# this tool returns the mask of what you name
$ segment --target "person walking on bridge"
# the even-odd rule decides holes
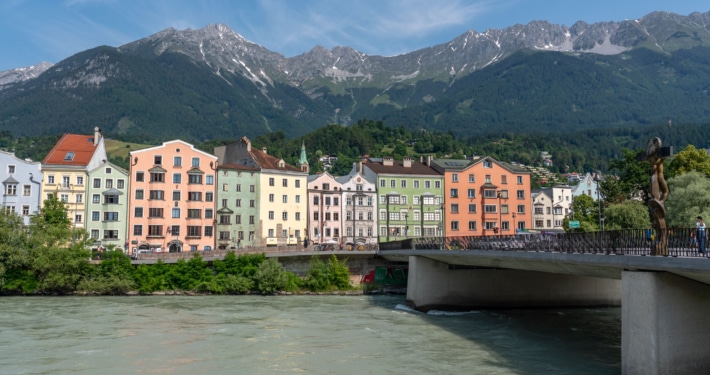
[[[706,254],[706,246],[705,248],[706,240],[706,227],[703,221],[702,216],[697,216],[696,221],[696,238],[697,240],[699,253],[705,256]]]

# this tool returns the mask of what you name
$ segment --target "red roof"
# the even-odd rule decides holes
[[[96,150],[97,146],[94,145],[94,135],[64,134],[47,155],[41,164],[50,165],[84,166],[88,165]]]

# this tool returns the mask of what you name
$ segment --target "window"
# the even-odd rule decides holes
[[[118,212],[104,212],[104,221],[118,221]]]
[[[162,218],[163,216],[163,209],[161,208],[149,208],[149,217],[154,218]]]
[[[162,190],[150,190],[149,193],[149,199],[154,200],[164,200],[164,191]]]
[[[135,191],[135,199],[138,200],[142,200],[144,197],[144,190],[140,189],[139,189]]]
[[[249,223],[250,225],[254,225],[255,221],[255,217],[254,215],[250,215],[249,218]]]
[[[492,175],[485,175],[485,183],[492,183],[491,176]]]
[[[142,225],[134,225],[133,230],[133,235],[136,236],[141,236],[142,234]]]
[[[101,188],[101,179],[99,178],[94,178],[93,181],[93,188]]]
[[[172,192],[172,200],[175,201],[180,201],[181,199],[181,191],[177,190]]]
[[[271,186],[275,186],[275,179],[273,178],[269,178],[268,181],[268,185]]]
[[[431,187],[431,181],[427,181],[429,180],[425,181],[424,182],[425,189],[430,189]]]
[[[459,197],[458,196],[458,189],[452,189],[454,188],[450,189],[450,197],[455,198]]]
[[[255,206],[255,200],[251,199],[249,203],[250,203],[250,208],[254,208]]]
[[[150,175],[150,182],[165,182],[165,174],[162,172],[151,172]]]
[[[405,180],[401,180],[401,184],[400,182],[401,188],[406,188],[407,186],[407,181]]]
[[[319,219],[319,213],[318,211],[314,211],[313,214],[313,219],[314,221],[318,221]]]
[[[525,205],[518,205],[517,208],[517,212],[521,214],[524,214],[525,212]]]
[[[182,183],[181,182],[181,174],[179,173],[173,173],[173,183],[178,184]]]
[[[241,216],[242,215],[239,214],[235,215],[235,224],[241,224]]]
[[[172,218],[180,218],[180,208],[172,208]]]
[[[15,172],[15,165],[8,165],[8,174],[14,174]]]
[[[319,203],[319,196],[314,196],[313,199],[313,205],[318,205]]]
[[[300,180],[295,180],[295,188],[300,188]]]
[[[420,182],[419,180],[415,180],[414,182],[413,180],[413,187],[417,189],[420,187]]]
[[[191,173],[193,174],[188,174],[188,183],[191,184],[202,184],[202,176],[201,174],[197,174]]]
[[[282,195],[282,203],[288,203],[288,196],[286,195]]]
[[[331,214],[330,212],[326,212],[325,215],[325,221],[330,221],[331,219]]]
[[[214,176],[212,175],[207,175],[206,178],[206,184],[209,185],[214,185]]]
[[[282,220],[287,221],[288,219],[288,212],[284,211],[283,213],[282,211]]]
[[[295,219],[296,221],[300,221],[300,212],[296,212],[295,215]]]
[[[201,201],[202,199],[202,193],[200,192],[189,192],[188,195],[188,201]]]
[[[493,165],[492,161],[488,160],[484,160],[483,163],[483,167],[486,168],[492,168],[493,166]]]
[[[119,199],[118,195],[105,195],[104,198],[104,204],[117,204],[119,203]]]
[[[77,176],[76,179],[76,184],[79,185],[84,185],[84,177],[82,176]]]
[[[111,179],[107,179],[106,182],[106,189],[110,189],[113,188],[113,180]]]
[[[485,190],[484,191],[484,198],[497,198],[497,194],[495,190],[491,189],[487,189]]]
[[[396,186],[396,181],[393,179],[391,179],[390,182],[390,186],[391,188],[395,188]]]
[[[157,165],[161,165],[162,163],[162,156],[158,155],[155,155],[154,158],[154,164]]]
[[[268,211],[268,219],[270,220],[274,220],[274,211]]]
[[[187,226],[187,237],[201,237],[201,226]]]
[[[69,199],[69,195],[67,194],[61,194],[60,197],[60,201],[63,202],[68,203]]]
[[[116,188],[121,190],[124,189],[125,181],[122,179],[118,179]]]
[[[5,195],[13,196],[17,195],[17,184],[8,184],[7,186],[6,184]]]
[[[236,184],[236,190],[237,192],[241,192],[241,184]],[[225,184],[225,188],[227,185],[228,184]],[[225,191],[227,191],[226,189]]]
[[[75,201],[78,205],[79,204],[83,203],[83,194],[78,193],[78,194],[75,195]]]
[[[28,216],[30,213],[30,206],[28,205],[22,205],[22,215],[24,216]]]
[[[213,209],[205,209],[205,213],[204,218],[207,219],[212,219],[213,217]]]
[[[237,206],[235,207],[241,207],[241,199],[236,199],[235,205]]]
[[[201,213],[202,213],[201,209],[188,209],[187,212],[187,218],[190,219],[200,219],[201,217]]]
[[[327,196],[326,198],[325,196],[325,204],[326,206],[330,206],[331,204],[331,197]]]
[[[469,183],[475,183],[475,176],[474,174],[470,174],[469,173],[468,178]]]
[[[23,185],[23,196],[30,196],[31,194],[31,185]]]
[[[81,224],[82,222],[83,215],[81,214],[76,214],[75,217],[75,221],[77,224]]]
[[[205,226],[204,229],[204,235],[207,237],[212,237],[213,235],[213,227],[211,226]]]
[[[523,184],[523,177],[521,176],[517,176],[516,178],[517,184]]]
[[[498,212],[497,207],[497,205],[484,205],[484,212],[487,213],[496,213]]]
[[[386,183],[385,179],[380,179],[380,187],[384,187],[382,188],[386,187]]]
[[[477,230],[476,221],[469,221],[468,224],[468,229],[473,231]]]
[[[502,175],[501,178],[501,184],[507,184],[507,175]]]
[[[68,176],[63,176],[62,181],[62,186],[65,188],[69,188],[70,186],[70,177]]]
[[[174,161],[173,165],[176,167],[180,167],[182,164],[182,158],[179,156],[174,156]]]
[[[142,218],[143,216],[143,207],[135,207],[134,210],[134,217],[138,218]]]
[[[476,206],[478,205],[474,204],[469,204],[468,207],[468,212],[471,213],[476,213],[477,208]]]
[[[144,180],[144,172],[136,172],[136,181],[139,182],[143,182]]]
[[[475,189],[468,189],[468,190],[467,194],[468,198],[472,199],[476,198]]]
[[[274,197],[276,196],[272,193],[273,194],[269,194],[268,199],[269,202],[274,202]]]
[[[288,187],[288,180],[286,179],[282,179],[282,187]]]
[[[452,182],[458,182],[458,175],[457,173],[453,173],[451,176],[452,178]]]
[[[98,211],[92,211],[91,220],[94,221],[99,221],[100,219],[100,212]]]
[[[197,157],[193,157],[191,161],[192,164],[191,165],[196,168],[200,166],[200,159]]]
[[[440,189],[441,187],[441,181],[438,180],[434,181],[435,190],[436,189]]]
[[[212,202],[214,199],[214,193],[210,192],[206,192],[205,195],[205,201],[208,202]]]
[[[92,229],[90,235],[92,239],[98,240],[99,236],[99,230],[95,229]]]
[[[450,224],[451,230],[458,231],[459,229],[459,222],[457,221],[451,221],[451,226]]]
[[[517,192],[516,194],[518,199],[525,199],[525,191],[523,190],[517,190]]]
[[[74,152],[66,152],[64,160],[67,161],[73,161],[75,154]]]
[[[53,175],[49,175],[48,178],[48,184],[54,184],[55,182],[55,177]]]
[[[255,185],[250,185],[250,192],[253,193],[255,192]]]
[[[509,206],[506,204],[502,204],[500,209],[502,214],[508,214],[509,212]]]

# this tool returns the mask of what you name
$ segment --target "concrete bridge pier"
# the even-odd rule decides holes
[[[621,302],[621,280],[533,271],[486,268],[456,268],[444,263],[424,257],[410,255],[407,291],[407,301],[414,308],[425,311],[431,309],[503,308],[607,306],[619,306]]]
[[[666,272],[654,272],[622,271],[622,372],[627,375],[694,374],[710,374],[710,286]]]

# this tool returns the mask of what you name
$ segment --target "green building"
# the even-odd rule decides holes
[[[128,172],[110,162],[104,161],[100,166],[88,172],[88,180],[86,210],[86,230],[94,241],[92,247],[93,249],[114,247],[115,249],[128,250],[126,245],[128,238],[127,232],[128,216]]]

